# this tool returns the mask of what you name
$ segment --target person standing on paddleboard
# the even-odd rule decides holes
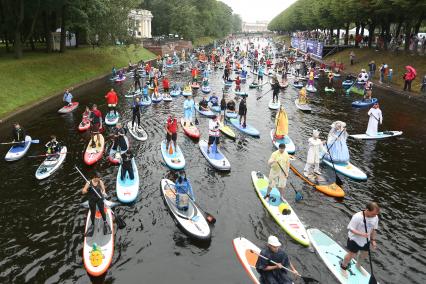
[[[16,144],[23,147],[25,146],[25,142],[26,132],[20,125],[18,122],[16,122],[13,127],[12,134],[13,138],[13,142],[23,142],[18,144]]]
[[[373,85],[372,81],[368,80],[365,85],[365,90],[364,101],[367,97],[367,99],[371,100],[372,94],[372,89]]]
[[[165,128],[167,134],[166,135],[166,139],[167,143],[166,145],[166,149],[169,149],[170,143],[172,140],[173,142],[174,149],[176,149],[177,133],[178,126],[176,117],[173,115],[169,115],[169,116],[166,123]]]
[[[235,89],[236,92],[240,92],[241,90],[241,80],[239,76],[238,75],[235,81],[236,86]]]
[[[308,150],[307,161],[304,170],[304,174],[307,178],[308,177],[312,176],[314,173],[318,175],[321,175],[319,164],[320,162],[320,153],[326,151],[323,145],[324,142],[320,139],[319,138],[320,132],[317,130],[313,130],[313,134],[311,138],[308,139],[309,146]]]
[[[121,123],[119,122],[118,122],[112,131],[113,144],[112,149],[115,151],[117,151],[119,147],[121,153],[127,151],[128,147],[128,146],[127,142],[125,138],[126,134],[126,130],[123,128]]]
[[[378,224],[379,220],[378,215],[380,211],[379,205],[375,202],[371,202],[367,204],[366,209],[353,215],[350,222],[347,227],[348,231],[347,247],[348,251],[340,265],[341,265],[341,272],[344,277],[348,279],[348,274],[347,270],[352,259],[356,258],[357,262],[356,266],[358,270],[364,274],[364,272],[361,268],[361,261],[366,258],[370,249],[370,242],[374,250],[377,246],[376,241],[376,231],[378,228]]]
[[[284,267],[290,270],[295,274],[298,274],[298,272],[290,261],[288,256],[281,247],[282,245],[276,236],[272,235],[268,237],[268,241],[266,247],[262,249],[260,253],[261,257],[258,257],[255,268],[260,275],[260,283],[265,284],[289,284],[293,283],[288,271],[282,268]],[[276,264],[272,263],[271,261],[275,262]]]
[[[117,94],[112,87],[111,90],[107,93],[105,97],[107,102],[108,107],[108,111],[110,114],[113,110],[115,116],[117,114],[116,109],[116,107],[118,103],[118,98]]]
[[[246,97],[243,97],[239,105],[239,117],[240,115],[239,121],[240,125],[244,128],[246,127],[246,120],[247,110]]]
[[[132,154],[131,150],[128,150],[128,151],[122,154],[121,157],[121,175],[120,177],[121,181],[124,181],[126,177],[126,173],[130,174],[129,175],[130,180],[134,180],[134,172],[132,163],[132,159],[134,158],[133,152]]]
[[[102,217],[103,221],[103,235],[111,234],[111,230],[106,220],[106,216],[104,208],[104,204],[103,197],[106,196],[106,190],[105,186],[98,173],[95,172],[91,181],[86,183],[82,190],[82,194],[87,194],[88,198],[90,213],[91,220],[91,224],[87,231],[85,235],[87,237],[92,237],[94,233],[95,225],[96,207],[97,207]]]
[[[378,127],[379,123],[382,124],[383,119],[382,115],[382,111],[380,110],[379,105],[378,103],[375,103],[373,107],[368,111],[369,120],[368,125],[366,132],[367,135],[372,136],[376,136],[378,132]]]
[[[259,85],[263,84],[263,78],[265,70],[263,65],[260,65],[258,72],[258,78],[257,76],[258,82]]]
[[[72,104],[73,95],[70,93],[69,89],[66,89],[64,93],[63,98],[64,106],[71,106]]]
[[[136,91],[138,87],[141,92],[141,85],[140,80],[141,78],[137,69],[137,67],[134,71],[134,87],[135,91]]]
[[[168,94],[170,90],[170,83],[167,77],[165,75],[162,82],[163,86],[163,92],[164,94]]]
[[[219,132],[220,123],[216,114],[209,120],[209,135],[207,151],[208,155],[210,152],[210,146],[215,144],[215,147],[213,151],[215,153],[217,153],[217,147],[219,146],[220,142],[220,130]]]
[[[89,119],[91,122],[91,142],[92,148],[95,148],[96,146],[94,139],[94,134],[96,134],[96,139],[98,142],[98,147],[100,147],[101,146],[100,141],[100,136],[99,136],[101,128],[102,118],[102,113],[97,109],[97,105],[95,103],[92,107],[92,110],[90,114]]]
[[[136,97],[133,103],[131,108],[132,110],[132,127],[133,129],[141,127],[140,126],[140,116],[141,110],[140,105],[140,101],[139,97]],[[135,121],[137,121],[137,125],[135,125]]]
[[[271,86],[273,91],[273,99],[272,97],[273,103],[280,101],[279,100],[278,96],[280,91],[280,87],[278,79],[276,75],[273,77],[273,81]]]
[[[184,105],[183,104],[184,112],[184,125],[185,127],[188,122],[191,126],[192,124],[192,122],[193,112],[195,108],[195,104],[191,94],[185,98]]]
[[[265,194],[265,199],[269,199],[272,188],[277,188],[280,192],[281,198],[284,199],[284,194],[287,180],[289,173],[290,162],[289,161],[289,156],[285,149],[286,147],[284,143],[279,144],[279,149],[272,153],[268,161],[268,165],[271,167],[269,175],[269,183],[266,195]]]
[[[227,107],[227,103],[225,98],[225,94],[224,93],[220,102],[220,122],[223,123],[225,119],[225,112]]]

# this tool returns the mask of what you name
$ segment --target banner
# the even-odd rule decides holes
[[[318,58],[322,58],[323,52],[323,43],[319,41],[315,40],[307,40],[302,38],[292,37],[291,40],[291,46],[298,49],[303,52],[308,53],[309,53],[313,56]]]

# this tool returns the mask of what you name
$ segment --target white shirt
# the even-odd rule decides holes
[[[364,237],[355,234],[350,230],[354,230],[365,233],[365,229],[364,222],[363,213],[362,211],[353,215],[353,216],[350,222],[347,227],[348,231],[348,237],[352,240],[356,242],[360,247],[362,247],[367,243],[367,239]],[[370,240],[371,233],[373,229],[378,229],[378,222],[379,220],[377,216],[371,218],[367,217],[365,218],[366,220],[367,230]]]
[[[209,136],[219,137],[218,136],[220,135],[219,128],[219,122],[215,120],[211,119],[209,121]]]

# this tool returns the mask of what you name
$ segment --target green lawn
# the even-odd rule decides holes
[[[206,46],[212,44],[213,44],[216,39],[211,37],[202,37],[195,39],[193,42],[193,46],[195,47]]]
[[[0,117],[3,117],[18,108],[32,103],[61,91],[68,87],[110,72],[113,65],[117,67],[127,66],[129,61],[135,62],[141,60],[153,59],[156,55],[143,48],[134,46],[126,47],[114,47],[97,48],[83,47],[76,49],[68,49],[64,54],[56,53],[49,54],[38,52],[30,52],[24,53],[24,57],[19,60],[14,59],[11,55],[6,58],[3,54],[0,58],[0,84],[1,88],[0,97],[1,102],[0,107]]]

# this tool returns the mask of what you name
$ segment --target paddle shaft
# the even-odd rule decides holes
[[[256,100],[259,100],[268,93],[272,90],[274,89],[272,88],[257,98]]]
[[[4,145],[19,144],[25,143],[28,141],[14,141],[10,142],[4,142],[0,143],[0,145]],[[40,141],[36,139],[34,140],[29,141],[34,144],[38,144]]]
[[[273,264],[277,265],[278,263],[264,256],[259,253],[256,252],[252,250],[249,250],[253,253],[257,255],[263,259],[264,259],[272,263]],[[282,269],[284,269],[300,277],[301,277],[301,275],[288,268],[284,266],[282,266]]]
[[[374,275],[373,270],[373,266],[371,256],[371,252],[369,244],[370,242],[368,236],[366,238],[367,241],[368,251],[370,265],[371,275],[369,283],[377,283],[377,282]],[[365,216],[365,212],[363,210],[363,219],[365,231],[368,235],[366,220]]]

